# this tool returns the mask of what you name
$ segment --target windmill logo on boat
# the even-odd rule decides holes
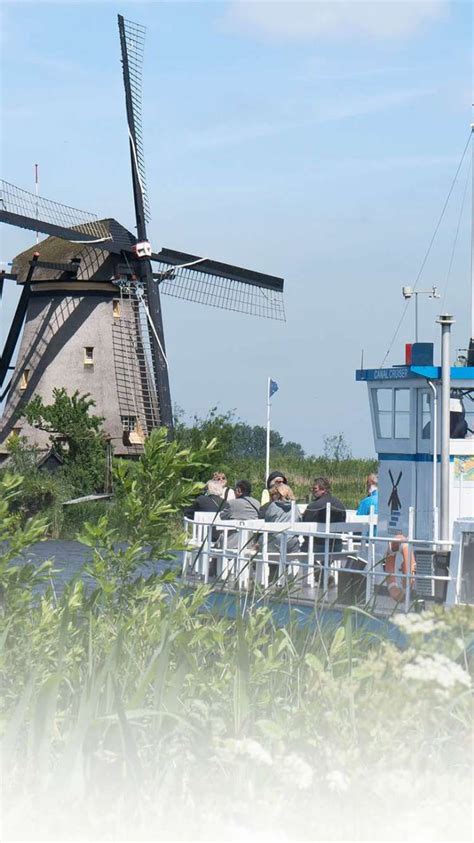
[[[395,529],[397,532],[399,527],[402,507],[398,491],[398,487],[402,477],[402,471],[400,471],[396,481],[395,481],[391,470],[388,472],[392,486],[391,493],[388,501],[388,505],[390,508],[389,530]]]
[[[96,405],[95,412],[104,417],[104,428],[113,441],[115,453],[132,456],[141,452],[145,437],[157,426],[172,428],[172,409],[160,295],[164,294],[242,313],[284,320],[283,279],[167,248],[154,253],[145,230],[150,218],[144,161],[141,94],[145,28],[118,16],[136,223],[136,236],[112,218],[98,220],[94,215],[42,198],[2,180],[0,198],[0,221],[49,236],[14,259],[11,273],[0,273],[0,297],[4,279],[14,279],[23,289],[8,333],[0,363],[0,401],[7,400],[0,426],[0,446],[12,432],[20,432],[40,447],[47,444],[47,434],[28,426],[21,416],[22,407],[37,393],[49,402],[54,386],[90,394]],[[11,365],[21,333],[21,341],[15,365]]]

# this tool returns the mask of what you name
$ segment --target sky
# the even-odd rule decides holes
[[[1,124],[2,179],[34,191],[34,163],[40,163],[40,195],[103,216],[113,216],[133,231],[133,204],[116,13],[147,26],[143,88],[143,123],[148,191],[152,215],[148,234],[155,252],[165,246],[285,277],[286,323],[264,320],[163,297],[164,322],[173,401],[190,417],[217,406],[252,424],[265,424],[267,377],[280,384],[272,404],[272,425],[287,439],[300,442],[308,453],[321,453],[325,436],[342,433],[355,456],[374,454],[366,387],[354,381],[362,356],[366,367],[385,366],[404,362],[404,343],[414,340],[414,308],[411,300],[395,340],[394,334],[405,307],[400,288],[415,283],[469,137],[472,96],[472,4],[447,0],[384,2],[259,2],[236,0],[209,2],[27,2],[2,0]],[[437,314],[454,313],[453,346],[466,347],[469,338],[471,153],[467,151],[417,288],[439,287],[441,300],[420,296],[420,340],[438,342]],[[34,234],[1,226],[0,260],[7,261],[34,242]],[[19,293],[10,280],[1,313],[3,339]]]

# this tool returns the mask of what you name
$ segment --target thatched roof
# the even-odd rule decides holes
[[[91,280],[98,274],[103,275],[113,274],[113,269],[119,257],[103,249],[50,236],[24,251],[15,257],[12,263],[12,272],[17,274],[19,283],[25,283],[30,266],[30,262],[36,252],[40,254],[40,260],[51,262],[68,263],[74,258],[80,258],[81,262],[77,276],[78,280]],[[114,219],[106,219],[100,221],[112,235],[114,239],[122,242],[125,248],[130,248],[136,240],[132,234]],[[59,271],[40,267],[35,270],[34,279],[45,281],[54,281],[63,277],[63,273]]]

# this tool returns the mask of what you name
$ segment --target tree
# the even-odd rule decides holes
[[[53,393],[53,404],[45,405],[40,395],[34,396],[31,402],[23,409],[23,415],[31,425],[48,433],[51,444],[64,461],[64,472],[76,493],[85,494],[100,491],[103,487],[105,472],[105,441],[102,426],[103,418],[89,412],[95,403],[89,394],[81,395],[76,390],[70,397],[65,388],[54,388]]]
[[[346,441],[343,433],[339,433],[331,436],[325,436],[323,441],[324,445],[323,455],[325,459],[336,462],[340,462],[344,460],[351,459],[352,456],[350,448]]]

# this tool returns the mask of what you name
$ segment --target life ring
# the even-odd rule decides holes
[[[411,560],[406,537],[400,533],[395,540],[391,541],[384,562],[384,569],[387,574],[388,572],[387,583],[388,594],[397,602],[401,602],[405,597],[405,590],[399,587],[397,580],[397,570],[396,561],[398,552],[402,554],[401,572],[406,575],[410,570],[410,574],[414,575],[416,568],[416,562],[413,550],[411,552]],[[411,580],[409,584],[413,585],[415,581]]]

